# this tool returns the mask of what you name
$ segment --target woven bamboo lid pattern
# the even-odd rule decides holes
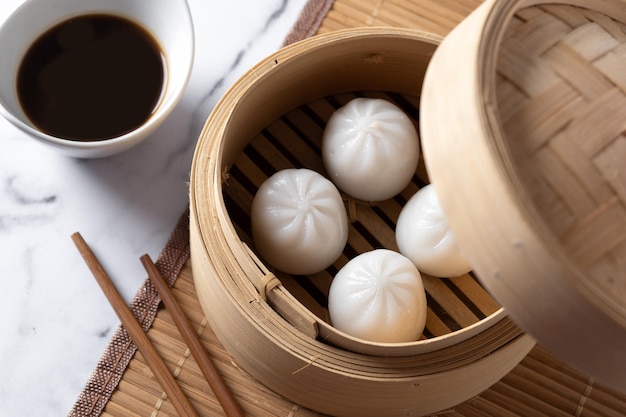
[[[472,256],[481,279],[520,324],[555,353],[582,370],[622,390],[626,389],[626,200],[626,36],[626,4],[622,1],[521,2],[487,2],[452,33],[434,59],[424,96],[424,141],[433,182],[447,192],[451,183],[473,183],[477,204],[463,207],[461,195],[443,195],[443,204]],[[478,165],[469,171],[448,172],[439,161],[454,145],[460,158]],[[457,76],[458,84],[443,86],[452,74],[436,72],[453,59],[471,63],[467,73]],[[444,124],[458,113],[459,117],[455,131]],[[463,42],[467,55],[454,57]],[[442,107],[454,103],[443,115]],[[458,96],[467,99],[459,104]]]
[[[538,7],[520,10],[510,24],[499,54],[497,95],[500,116],[512,155],[529,196],[541,217],[577,267],[589,277],[581,283],[607,307],[607,312],[622,324],[626,326],[626,269],[626,89],[626,26],[600,13],[568,6],[553,6],[544,10]]]

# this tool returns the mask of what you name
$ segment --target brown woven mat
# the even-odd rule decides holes
[[[449,410],[444,410],[437,415],[454,416],[484,416],[626,416],[626,397],[596,384],[590,379],[574,371],[537,346],[511,373],[482,394]],[[350,27],[381,25],[417,28],[444,35],[481,3],[476,0],[309,0],[285,43],[290,43],[312,35]],[[174,294],[200,335],[201,339],[247,415],[263,417],[280,416],[320,416],[277,395],[255,381],[234,363],[208,326],[195,294],[189,257],[188,214],[184,213],[166,246],[157,259],[157,266],[173,288]],[[93,373],[69,414],[73,417],[96,416],[176,416],[175,411],[122,327],[116,332]],[[220,416],[224,414],[181,338],[167,311],[159,308],[159,297],[147,279],[135,296],[131,308],[179,381],[201,416]]]

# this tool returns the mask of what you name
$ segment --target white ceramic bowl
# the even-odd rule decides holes
[[[194,36],[192,20],[186,0],[28,0],[11,15],[0,28],[0,49],[2,56],[0,63],[0,113],[13,124],[34,138],[71,156],[83,158],[103,157],[124,151],[142,141],[162,123],[179,101],[185,89],[192,69],[194,53]],[[31,123],[21,108],[16,89],[16,77],[22,58],[29,47],[39,36],[52,27],[71,17],[92,13],[111,14],[124,17],[139,24],[149,31],[157,41],[165,55],[167,65],[163,96],[159,106],[148,120],[138,128],[126,134],[109,139],[87,142],[74,141],[51,136],[40,131]]]

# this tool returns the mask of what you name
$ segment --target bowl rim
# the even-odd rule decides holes
[[[166,75],[161,98],[146,122],[132,131],[109,138],[92,141],[83,141],[73,140],[44,133],[16,114],[4,100],[0,98],[0,115],[20,130],[39,142],[73,156],[83,157],[106,156],[126,150],[142,141],[157,128],[172,112],[181,100],[190,80],[194,64],[195,54],[195,38],[194,25],[189,5],[186,0],[176,0],[178,24],[188,29],[179,31],[178,36],[185,36],[187,41],[178,43],[177,47],[180,51],[176,65],[184,70],[179,72],[174,83],[169,75],[171,63],[166,64]],[[32,34],[30,38],[35,39],[47,29],[74,17],[92,14],[108,14],[122,17],[147,28],[136,16],[121,10],[125,8],[133,9],[131,3],[120,7],[115,3],[98,6],[96,1],[88,1],[70,9],[62,5],[47,4],[46,7],[58,9],[58,16],[47,19],[41,30]],[[20,22],[38,12],[40,0],[28,0],[17,7],[0,26],[0,33],[24,26]],[[153,30],[148,29],[163,52],[167,53],[162,41]],[[162,7],[157,1],[150,7]],[[179,57],[187,57],[182,63]]]

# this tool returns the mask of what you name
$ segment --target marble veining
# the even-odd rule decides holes
[[[43,146],[0,117],[0,314],[0,417],[43,416],[61,416],[67,414],[119,323],[115,315],[71,242],[70,235],[79,230],[98,256],[125,299],[130,301],[146,277],[138,258],[145,252],[156,258],[188,202],[189,171],[197,138],[210,112],[224,92],[249,68],[281,46],[284,38],[297,18],[306,0],[231,0],[227,1],[189,0],[196,32],[196,54],[193,73],[183,99],[167,120],[149,140],[122,154],[103,159],[79,160],[61,155]],[[24,0],[3,0],[0,4],[1,22]]]
[[[31,184],[25,184],[23,177],[16,174],[5,177],[0,194],[3,201],[2,208],[0,212],[0,233],[7,232],[16,227],[27,224],[34,223],[45,223],[51,221],[54,217],[54,213],[58,197],[48,189],[37,183]]]

